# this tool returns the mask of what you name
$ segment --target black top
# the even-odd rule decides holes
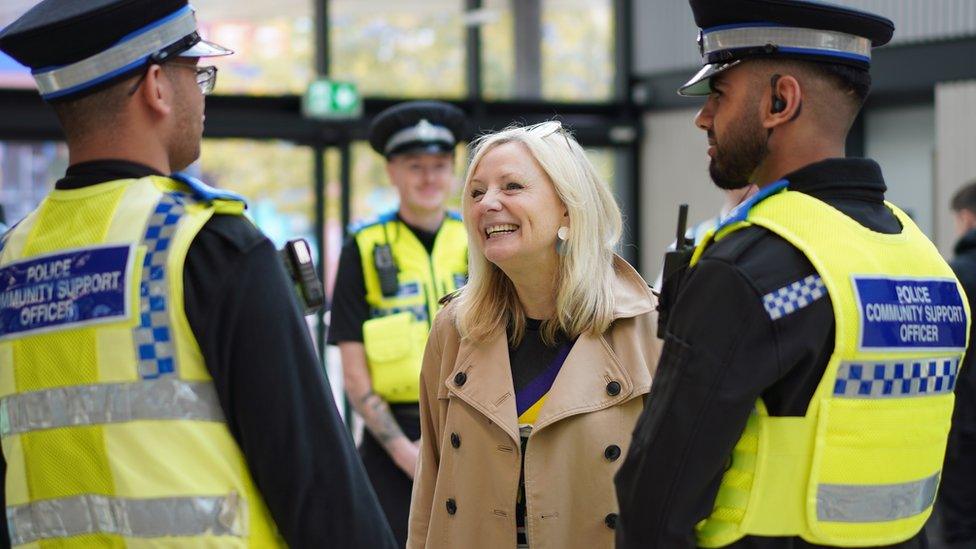
[[[964,359],[955,390],[956,400],[952,426],[940,489],[939,499],[943,521],[943,533],[946,541],[951,543],[976,542],[976,372],[972,342],[976,341],[976,322],[971,327],[970,338],[971,346]],[[976,312],[976,228],[965,234],[955,246],[955,256],[950,265],[965,289],[971,310]]]
[[[697,265],[690,270],[673,308],[662,355],[647,406],[636,427],[630,452],[615,480],[621,509],[617,530],[618,548],[679,549],[695,546],[694,525],[709,516],[726,466],[758,398],[763,399],[771,416],[803,416],[833,351],[834,319],[828,295],[774,321],[763,307],[762,296],[817,272],[802,252],[764,227],[753,226],[738,230],[709,247]],[[886,188],[878,164],[866,159],[832,159],[805,167],[787,176],[791,188],[826,202],[875,232],[900,233],[900,222],[882,202]],[[796,538],[747,537],[729,547],[774,549],[816,547]],[[897,547],[925,547],[924,532]]]
[[[522,340],[516,345],[509,345],[509,358],[513,381],[513,387],[516,394],[545,372],[550,366],[559,353],[562,345],[568,341],[561,332],[557,334],[556,340],[552,346],[546,345],[542,337],[542,320],[526,318],[526,324]]]
[[[366,300],[366,291],[360,251],[354,236],[348,239],[341,250],[333,294],[328,337],[327,342],[333,346],[341,342],[363,342],[362,324],[371,318],[369,305]],[[432,254],[437,232],[426,231],[407,223],[397,214],[396,218],[413,233],[425,248],[428,254]]]
[[[520,415],[547,394],[569,352],[572,345],[562,333],[558,334],[553,346],[549,346],[543,341],[541,329],[542,321],[535,319],[526,319],[526,327],[522,339],[518,345],[509,345],[509,357],[518,414]],[[525,458],[529,437],[532,430],[532,426],[522,426],[520,421],[521,463],[518,493],[516,500],[516,546],[524,546],[528,543],[525,530],[526,504],[524,474]]]
[[[352,440],[336,408],[328,380],[324,377],[294,291],[274,246],[249,220],[237,215],[213,215],[192,242],[184,266],[184,306],[192,330],[198,342],[232,434],[242,450],[249,469],[285,541],[292,547],[395,547],[394,540],[360,462]],[[120,161],[95,161],[71,166],[55,188],[72,189],[118,179],[162,175],[143,165]],[[0,521],[3,541],[7,543],[6,521]]]

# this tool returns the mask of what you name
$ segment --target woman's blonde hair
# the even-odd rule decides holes
[[[552,345],[560,331],[572,340],[585,332],[599,334],[606,330],[613,319],[614,300],[612,291],[614,278],[613,255],[622,230],[621,214],[608,185],[600,179],[582,147],[556,120],[526,127],[513,127],[481,137],[472,143],[473,155],[466,174],[462,204],[465,212],[472,200],[467,190],[478,164],[489,151],[502,144],[519,142],[526,148],[551,181],[559,198],[566,207],[570,221],[565,253],[559,256],[554,318],[543,321],[541,332],[545,343]],[[467,215],[464,220],[469,238],[469,280],[457,297],[456,326],[461,336],[480,342],[493,333],[511,326],[510,342],[517,345],[524,335],[526,317],[512,282],[501,269],[487,260],[476,245],[479,229]],[[553,246],[557,237],[553,234]]]

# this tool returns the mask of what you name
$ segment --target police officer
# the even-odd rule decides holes
[[[950,548],[976,547],[976,370],[972,367],[976,356],[970,349],[965,358],[963,370],[957,381],[955,390],[956,400],[942,483],[940,487],[937,507],[941,508],[942,537]],[[958,239],[954,247],[954,256],[950,264],[966,291],[971,309],[976,305],[976,222],[976,181],[972,181],[957,191],[952,198],[950,205],[953,214]]]
[[[39,92],[56,112],[67,138],[70,168],[44,201],[4,237],[0,266],[0,432],[3,444],[6,518],[0,538],[14,545],[81,547],[168,543],[174,546],[295,547],[393,547],[393,540],[324,379],[290,283],[270,241],[243,216],[244,199],[175,173],[198,158],[203,125],[204,95],[213,88],[216,68],[198,65],[198,59],[232,52],[200,39],[193,12],[184,0],[44,0],[0,32],[0,49],[33,70]]]
[[[868,92],[871,49],[889,42],[894,25],[883,17],[837,6],[789,0],[691,0],[705,66],[680,92],[708,96],[694,122],[708,135],[711,177],[716,181],[755,183],[761,190],[728,218],[696,250],[671,312],[659,370],[628,456],[615,481],[620,502],[619,548],[888,546],[925,547],[923,525],[930,514],[942,466],[953,401],[952,390],[967,341],[968,309],[960,285],[938,252],[907,215],[884,201],[885,184],[879,166],[871,160],[845,158],[845,138]]]
[[[365,467],[400,545],[405,545],[413,474],[418,457],[419,421],[419,371],[428,333],[440,299],[463,284],[467,273],[467,236],[459,217],[445,208],[455,186],[454,151],[457,140],[465,135],[466,117],[461,110],[451,105],[434,101],[416,101],[396,105],[380,113],[371,124],[369,135],[371,147],[386,158],[386,172],[399,197],[399,209],[360,226],[342,249],[333,296],[329,342],[340,346],[346,393],[355,410],[362,416],[366,429],[360,451]]]

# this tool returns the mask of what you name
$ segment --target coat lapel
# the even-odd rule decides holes
[[[454,369],[445,381],[448,390],[503,429],[515,443],[519,442],[516,408],[507,340],[504,331],[493,336],[480,344],[474,344],[466,340],[462,340],[457,355],[462,358],[456,362]],[[457,383],[459,373],[464,375],[464,384]]]
[[[533,428],[533,433],[557,421],[573,415],[590,412],[610,407],[630,399],[635,386],[631,373],[621,366],[617,358],[600,335],[583,334],[577,340],[566,359],[549,392]],[[611,395],[606,388],[612,382],[619,382],[620,388],[619,394]]]

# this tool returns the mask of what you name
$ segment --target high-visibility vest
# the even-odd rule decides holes
[[[151,176],[53,192],[6,237],[0,259],[0,438],[6,463],[6,516],[13,545],[37,547],[53,543],[60,547],[141,546],[155,543],[171,547],[269,547],[283,544],[249,472],[243,454],[230,433],[209,374],[183,308],[183,265],[192,240],[214,213],[242,214],[244,204],[194,182],[195,188],[166,177]]]
[[[392,213],[357,230],[354,236],[360,252],[370,318],[363,326],[364,345],[374,391],[389,402],[400,403],[418,402],[419,398],[419,377],[424,348],[433,319],[440,306],[440,298],[462,286],[467,280],[467,234],[459,217],[449,212],[438,231],[431,254],[406,225]],[[398,271],[398,292],[392,296],[384,296],[374,258],[375,246],[389,245]]]
[[[831,299],[835,323],[834,351],[804,417],[770,417],[761,398],[734,450],[730,467],[724,474],[711,516],[697,526],[698,544],[703,547],[724,547],[746,536],[798,536],[810,543],[846,547],[897,544],[917,534],[929,517],[938,487],[953,407],[953,390],[969,334],[969,307],[962,288],[939,252],[907,215],[888,203],[904,229],[897,235],[873,232],[825,203],[805,194],[786,190],[784,181],[765,189],[700,245],[692,260],[696,262],[710,242],[748,225],[763,226],[801,250],[818,273],[764,297],[764,306],[774,321],[827,294]]]

